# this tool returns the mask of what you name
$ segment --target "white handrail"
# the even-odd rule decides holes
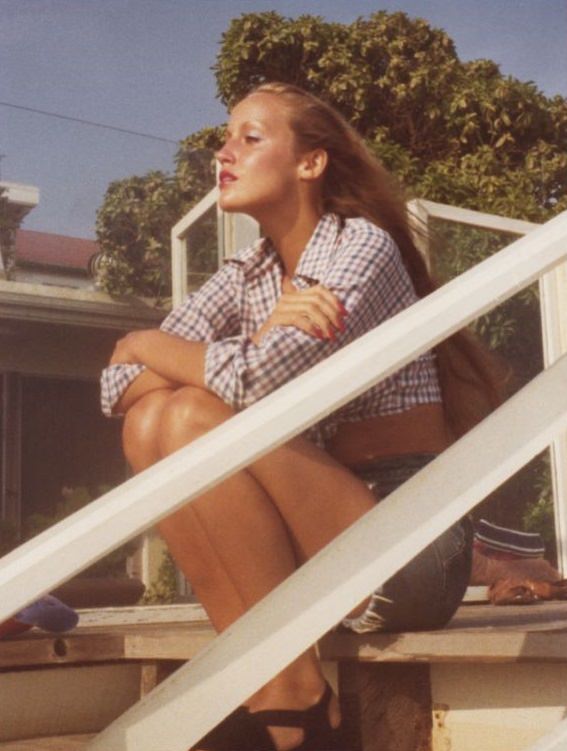
[[[540,224],[501,216],[422,199],[414,199],[407,204],[410,212],[419,215],[424,213],[430,218],[436,218],[488,230],[520,235],[526,234],[537,228]]]
[[[174,307],[180,305],[186,295],[187,279],[187,254],[185,244],[185,238],[192,225],[211,209],[217,203],[219,196],[219,190],[218,185],[208,193],[185,215],[175,224],[171,231],[171,255],[172,277],[172,301]]]
[[[162,461],[41,534],[0,560],[0,619],[7,617],[33,599],[57,585],[215,484],[369,388],[376,381],[389,375],[494,305],[530,283],[561,260],[567,252],[567,211],[477,266],[330,357],[325,361],[194,443]]]
[[[356,603],[519,466],[541,450],[565,426],[567,362],[564,357],[514,399],[336,541],[274,592],[279,604],[274,613],[272,596],[219,638],[213,651],[194,662],[192,669],[180,672],[93,742],[91,749],[148,751],[157,747],[183,750],[242,699],[278,671]],[[499,302],[535,280],[567,256],[567,212],[518,241],[338,353],[208,435],[158,464],[0,560],[0,620],[235,471],[343,404]],[[198,715],[187,716],[193,695],[199,698],[193,709]],[[253,671],[242,669],[249,659],[258,659]],[[235,655],[232,640],[243,643]],[[372,552],[370,541],[381,554]]]
[[[567,252],[567,211],[459,277],[350,345],[196,442],[135,477],[41,534],[0,560],[0,619],[7,617],[31,600],[54,587],[227,476],[288,439],[328,413],[366,390],[379,379],[387,376],[494,305],[530,283],[561,260]]]
[[[214,643],[101,733],[87,746],[88,751],[185,751],[210,728],[323,635],[374,588],[385,581],[418,552],[544,448],[556,434],[567,427],[567,355],[533,381],[488,418],[346,531],[216,639]]]
[[[219,196],[219,188],[215,187],[208,193],[194,206],[175,224],[171,231],[176,236],[180,238],[184,237],[190,229],[192,225],[217,203]]]

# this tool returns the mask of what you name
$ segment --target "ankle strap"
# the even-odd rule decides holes
[[[318,724],[322,721],[327,722],[326,714],[332,695],[332,691],[328,683],[326,684],[324,692],[318,702],[305,710],[290,709],[268,710],[261,710],[257,712],[251,713],[251,716],[258,720],[265,726],[290,727],[298,727],[306,730],[315,723]]]

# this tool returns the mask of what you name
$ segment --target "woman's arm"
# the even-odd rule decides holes
[[[173,367],[166,352],[164,360],[161,349],[151,352],[145,345],[152,343],[162,347],[165,339],[156,342],[160,334],[187,341],[191,345],[201,344],[203,354],[205,343],[238,333],[239,317],[233,279],[238,269],[226,265],[196,292],[190,295],[184,303],[170,312],[160,326],[160,331],[150,332],[133,332],[122,339],[117,345],[111,363],[101,374],[101,405],[105,416],[119,415],[146,393],[161,388],[176,388],[186,382],[187,374],[180,371],[187,359],[185,351],[178,360],[175,354]],[[188,358],[191,362],[189,376],[190,380],[196,373],[198,381],[198,367],[196,363],[196,351],[193,346]],[[140,344],[144,351],[139,350]]]
[[[162,389],[174,389],[185,383],[204,388],[204,366],[206,345],[200,342],[189,342],[179,337],[158,330],[134,331],[118,341],[110,361],[111,365],[136,363],[144,365],[146,369],[127,387],[115,406],[115,413],[124,413],[140,398],[151,391]],[[283,293],[271,315],[251,340],[257,345],[273,327],[283,325],[294,326],[321,339],[334,338],[336,332],[344,329],[342,306],[333,294],[320,285],[306,290],[298,290],[286,279]]]
[[[212,342],[207,347],[205,361],[205,386],[236,410],[246,408],[360,336],[400,310],[415,301],[415,294],[397,248],[388,234],[367,222],[355,224],[349,232],[345,232],[332,264],[319,281],[332,294],[346,312],[343,328],[337,327],[334,337],[320,338],[295,325],[275,324],[261,337],[262,331],[252,337],[236,336]]]
[[[343,319],[347,312],[343,305],[333,293],[320,284],[301,290],[296,288],[288,278],[284,277],[282,287],[282,293],[269,317],[255,334],[251,338],[252,342],[258,346],[269,331],[278,326],[292,326],[320,339],[334,339],[336,332],[344,331],[345,325]]]
[[[171,384],[190,385],[204,388],[204,366],[206,343],[200,342],[188,341],[179,336],[155,329],[131,332],[117,342],[110,361],[110,365],[123,364],[141,364],[154,374]]]
[[[130,333],[117,342],[110,361],[110,365],[142,364],[145,368],[127,387],[113,407],[113,414],[123,414],[137,401],[149,392],[161,389],[175,389],[182,385],[191,385],[204,387],[204,356],[206,345],[200,342],[188,342],[180,337],[157,330],[144,330]]]

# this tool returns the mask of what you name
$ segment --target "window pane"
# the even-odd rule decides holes
[[[534,284],[515,295],[475,321],[471,326],[477,335],[511,367],[513,378],[512,391],[516,391],[527,383],[543,369],[543,354],[538,284]],[[544,536],[548,558],[555,560],[556,556],[549,462],[549,451],[546,451],[509,479],[474,511],[475,518],[486,518],[497,524],[527,531],[538,531]],[[518,236],[438,219],[430,220],[430,254],[433,274],[442,284],[469,269],[513,242]]]
[[[187,280],[189,292],[199,287],[213,274],[218,270],[219,264],[217,213],[217,208],[214,204],[203,216],[192,225],[186,236],[187,258]]]

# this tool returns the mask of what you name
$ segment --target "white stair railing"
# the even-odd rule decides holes
[[[194,443],[126,482],[4,557],[0,566],[0,618],[5,618],[39,595],[51,589],[243,466],[302,431],[311,424],[364,391],[507,297],[529,284],[562,260],[567,253],[567,212],[522,238],[345,348]]]
[[[88,751],[183,751],[335,625],[373,589],[383,583],[418,552],[544,448],[556,434],[567,427],[567,359],[566,355],[487,419],[372,510],[217,638],[214,644],[156,688],[146,698],[119,718],[88,745]]]
[[[567,351],[567,263],[563,263],[539,278],[539,289],[543,352],[545,367],[549,366]],[[429,201],[421,198],[409,202],[410,218],[413,218],[417,228],[430,227],[432,219],[505,234],[524,235],[536,229],[539,225],[533,223]],[[554,507],[555,531],[558,565],[563,574],[567,576],[567,435],[558,435],[549,447],[552,491]],[[422,236],[418,232],[417,239],[423,244]]]
[[[90,749],[150,751],[157,748],[183,751],[206,730],[293,658],[374,588],[532,456],[539,452],[565,425],[567,410],[565,385],[567,366],[564,357],[478,428],[443,455],[288,580],[278,590],[215,641],[215,646],[152,693],[142,704],[129,711],[91,744]],[[360,339],[224,425],[118,488],[5,557],[0,563],[0,619],[7,616],[161,518],[349,400],[559,263],[567,254],[567,216],[563,214]]]

